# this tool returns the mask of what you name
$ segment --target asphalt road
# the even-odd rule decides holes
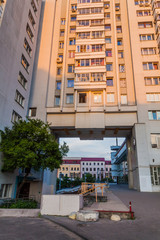
[[[97,222],[84,223],[73,220],[71,220],[66,217],[53,217],[52,219],[54,222],[49,221],[43,218],[0,218],[0,240],[64,240],[73,239],[80,240],[78,239],[99,240],[160,240],[160,193],[142,193],[132,190],[128,190],[127,186],[121,185],[123,186],[112,186],[111,189],[116,196],[119,197],[128,207],[129,201],[132,201],[132,206],[135,213],[136,220],[123,220],[119,222],[114,222],[107,219],[101,219]],[[60,224],[61,226],[57,225],[56,223]],[[81,237],[77,236],[80,235]]]

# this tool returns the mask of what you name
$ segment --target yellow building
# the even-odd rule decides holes
[[[77,177],[80,177],[80,162],[81,158],[66,158],[62,160],[64,161],[63,162],[60,168],[61,169],[58,169],[57,173],[57,177],[60,177],[60,175],[69,177],[71,179],[73,179]]]

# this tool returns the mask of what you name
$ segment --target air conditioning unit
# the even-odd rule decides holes
[[[72,9],[72,12],[76,12],[76,9]]]
[[[109,9],[109,6],[107,5],[104,6],[105,9]]]
[[[144,3],[140,3],[139,5],[140,7],[144,7],[146,5]]]
[[[57,58],[57,63],[62,63],[63,61],[63,59],[61,58]]]

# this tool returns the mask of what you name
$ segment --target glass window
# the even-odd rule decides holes
[[[69,104],[73,104],[73,94],[67,94],[66,97],[66,103]]]
[[[67,83],[67,87],[70,88],[74,87],[74,79],[68,79]]]

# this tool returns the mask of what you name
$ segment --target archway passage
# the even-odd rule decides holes
[[[96,181],[100,181],[107,178],[112,182],[117,183],[128,183],[128,179],[130,188],[134,187],[130,185],[133,183],[133,179],[129,179],[134,176],[130,174],[128,178],[128,169],[131,168],[128,155],[127,143],[132,137],[132,127],[128,126],[124,127],[115,127],[102,129],[92,128],[83,129],[67,128],[52,128],[52,132],[56,137],[60,139],[60,142],[64,141],[71,146],[75,145],[77,150],[70,154],[70,152],[68,156],[64,161],[64,165],[58,172],[58,177],[61,175],[66,176],[72,179],[77,176],[84,178],[86,173],[91,173],[93,177],[95,177]],[[104,167],[97,166],[97,164],[103,164],[97,162],[103,160],[104,158]],[[88,150],[84,151],[84,149],[87,145]],[[74,164],[73,160],[74,162],[79,161]],[[77,169],[79,169],[77,174]],[[78,167],[75,166],[78,164]],[[102,149],[102,145],[104,146]]]

